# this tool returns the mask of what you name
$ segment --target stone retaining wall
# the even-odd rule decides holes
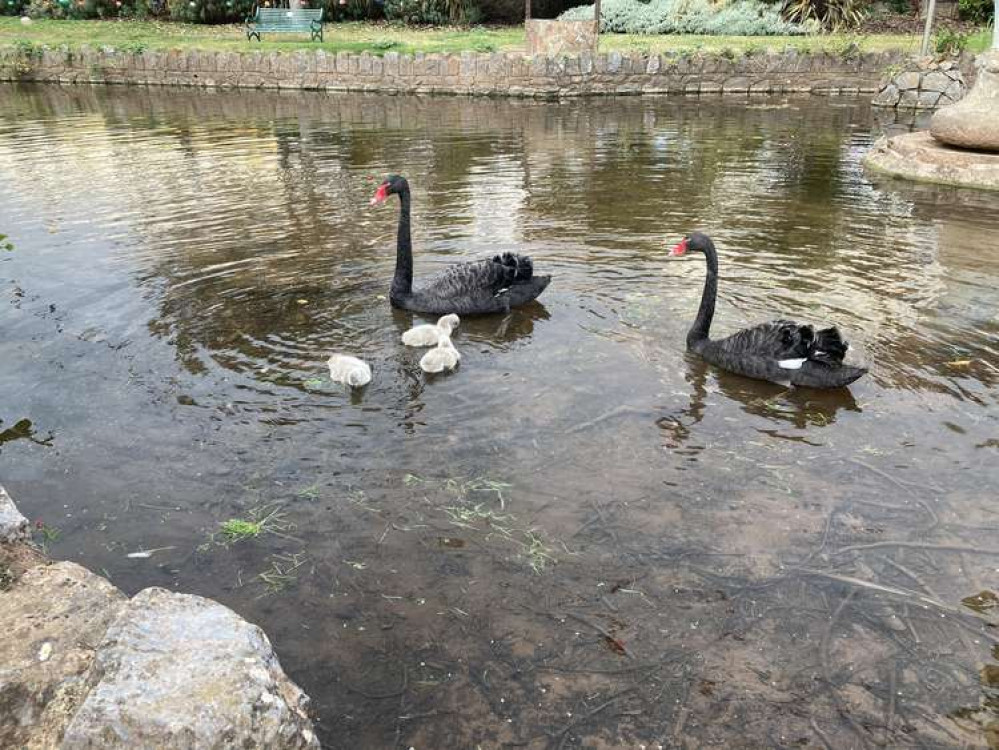
[[[517,53],[383,54],[307,51],[284,54],[275,52],[147,51],[136,53],[108,49],[40,50],[0,47],[0,80],[76,83],[134,84],[359,91],[552,97],[604,94],[764,94],[796,92],[823,94],[874,92],[885,69],[904,62],[908,57],[901,51],[841,55],[828,53],[806,54],[794,51],[741,55],[611,53],[570,57],[526,56]]]
[[[968,89],[958,61],[924,59],[912,61],[909,68],[884,79],[872,103],[876,106],[891,107],[905,109],[930,109],[954,103],[962,99]]]

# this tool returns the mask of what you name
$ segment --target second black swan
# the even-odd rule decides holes
[[[671,257],[683,256],[688,252],[702,252],[707,258],[707,273],[698,314],[687,335],[687,349],[699,355],[712,364],[740,375],[752,378],[813,388],[836,388],[848,385],[867,373],[867,369],[843,364],[848,345],[835,327],[815,331],[813,327],[785,320],[777,320],[740,331],[724,339],[710,340],[709,331],[715,309],[718,279],[718,260],[714,243],[706,234],[695,232],[681,240],[670,252]]]
[[[534,274],[532,261],[528,256],[506,253],[478,261],[455,264],[424,280],[414,290],[413,283],[413,259],[410,229],[410,189],[406,179],[398,175],[391,175],[379,186],[370,203],[381,203],[392,193],[400,196],[400,212],[398,228],[396,268],[390,291],[390,300],[393,306],[417,312],[441,315],[452,313],[467,315],[507,312],[511,308],[525,304],[537,298],[550,283],[551,276],[538,276]]]

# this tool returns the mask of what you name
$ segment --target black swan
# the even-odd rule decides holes
[[[410,190],[406,178],[391,174],[378,188],[371,201],[372,205],[380,203],[392,194],[399,194],[401,207],[398,227],[396,268],[390,291],[390,299],[393,306],[412,311],[440,315],[455,313],[460,315],[508,312],[510,308],[528,303],[540,295],[550,282],[550,276],[536,276],[533,272],[533,263],[528,256],[507,253],[478,261],[455,264],[426,279],[417,289],[413,289],[413,262],[410,229]]]
[[[846,386],[866,374],[868,369],[842,364],[848,346],[835,327],[816,331],[810,326],[784,320],[777,320],[740,331],[726,338],[714,341],[709,338],[709,330],[714,315],[718,280],[718,259],[714,244],[706,234],[695,232],[681,240],[670,252],[670,257],[678,257],[692,251],[705,253],[707,261],[707,273],[698,315],[687,335],[687,349],[699,355],[709,363],[746,377],[813,388],[834,388]]]

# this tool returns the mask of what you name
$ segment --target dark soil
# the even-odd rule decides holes
[[[922,33],[926,20],[914,11],[912,14],[880,14],[868,16],[858,29],[858,33],[871,34],[907,34]],[[966,34],[976,32],[980,28],[973,23],[955,18],[942,18],[938,15],[933,24],[933,34],[945,29]]]

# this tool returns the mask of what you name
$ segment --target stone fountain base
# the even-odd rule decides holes
[[[881,139],[865,157],[864,164],[873,170],[912,180],[992,190],[999,190],[999,49],[978,56],[979,73],[972,91],[958,103],[940,110],[934,115],[929,132],[913,133]]]
[[[952,147],[937,141],[926,131],[880,139],[864,159],[865,165],[874,171],[910,180],[999,191],[999,153],[978,152]]]

